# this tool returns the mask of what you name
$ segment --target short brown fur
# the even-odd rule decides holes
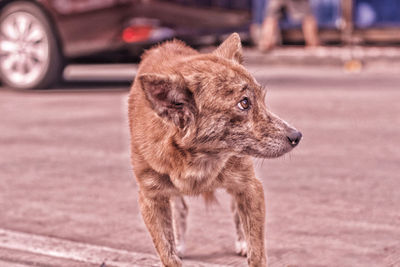
[[[129,116],[131,139],[131,156],[134,172],[140,189],[139,196],[139,203],[144,221],[150,233],[157,251],[164,266],[182,266],[180,257],[183,252],[187,210],[183,195],[193,196],[202,194],[209,198],[217,188],[224,188],[232,197],[232,206],[238,236],[237,253],[247,255],[249,266],[266,266],[266,260],[264,240],[264,226],[265,208],[262,184],[255,176],[251,157],[277,157],[291,150],[295,146],[288,141],[288,134],[296,130],[267,110],[264,101],[265,92],[250,74],[242,65],[242,51],[239,35],[233,34],[211,54],[201,54],[179,41],[167,42],[151,49],[144,54],[129,97]]]

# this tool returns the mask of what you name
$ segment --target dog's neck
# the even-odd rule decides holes
[[[172,182],[180,191],[187,192],[193,191],[193,187],[197,188],[192,193],[198,194],[209,190],[210,187],[218,184],[218,176],[224,167],[230,156],[230,154],[222,151],[217,151],[209,149],[194,147],[181,147],[175,142],[171,142],[175,157],[171,160],[175,161],[174,166],[170,173],[170,177]]]

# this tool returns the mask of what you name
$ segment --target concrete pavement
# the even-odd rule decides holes
[[[398,146],[400,133],[399,76],[392,70],[380,69],[358,74],[349,74],[338,68],[294,69],[279,72],[257,65],[259,82],[268,85],[267,103],[273,111],[303,131],[304,139],[292,153],[279,159],[255,161],[257,174],[264,184],[267,207],[267,225],[266,240],[270,266],[383,266],[400,266],[400,253],[399,171],[400,153]],[[105,85],[67,84],[68,90],[39,91],[22,91],[0,90],[0,193],[0,266],[99,266],[103,263],[107,266],[124,266],[128,261],[116,261],[101,250],[128,254],[128,258],[143,254],[151,267],[156,256],[150,239],[139,214],[137,203],[137,189],[129,162],[126,98],[128,85]],[[219,204],[206,209],[201,199],[189,198],[189,227],[187,235],[187,253],[184,259],[185,266],[210,265],[246,266],[246,259],[234,255],[234,228],[229,208],[229,195],[218,191]],[[82,252],[81,246],[100,252],[95,260],[73,257],[76,253],[68,248],[68,244]],[[58,242],[66,258],[52,252],[58,248],[46,242]],[[41,252],[37,252],[38,243],[29,244],[36,240],[45,240]]]

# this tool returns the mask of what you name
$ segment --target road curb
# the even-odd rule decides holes
[[[57,238],[19,232],[0,228],[0,248],[10,249],[38,254],[48,256],[83,262],[93,264],[98,264],[98,266],[115,267],[131,267],[160,266],[160,261],[155,255],[135,252],[102,246],[83,243]],[[227,265],[222,265],[212,264],[188,260],[184,260],[184,265],[190,267],[201,267],[205,266],[214,267],[222,267]]]
[[[357,60],[365,64],[372,64],[378,62],[383,63],[400,65],[400,48],[396,47],[364,47],[360,46],[346,47],[332,47],[326,46],[324,47],[311,48],[297,47],[283,47],[277,48],[267,53],[263,53],[254,48],[244,49],[244,54],[245,62],[252,64],[277,65],[284,65],[291,66],[295,65],[336,66],[341,66],[351,60]]]

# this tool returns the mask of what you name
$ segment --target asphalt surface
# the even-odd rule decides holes
[[[304,138],[295,150],[282,158],[267,160],[255,160],[257,175],[264,185],[267,206],[266,229],[267,252],[270,266],[400,266],[400,149],[400,76],[398,71],[384,66],[356,73],[346,73],[338,67],[313,68],[267,67],[254,65],[249,67],[261,83],[268,85],[267,104],[276,113],[302,131]],[[127,266],[108,256],[102,258],[102,251],[115,251],[119,255],[128,253],[133,261],[137,254],[150,263],[134,266],[156,266],[155,252],[138,210],[137,199],[137,187],[130,167],[127,107],[128,83],[69,83],[61,84],[56,90],[14,91],[3,87],[0,92],[0,231],[0,266],[121,266]],[[189,225],[187,235],[187,250],[184,262],[196,266],[215,264],[234,266],[246,266],[246,260],[234,254],[234,228],[228,195],[222,191],[217,193],[219,204],[206,209],[201,198],[189,198]],[[89,247],[96,256],[73,257],[72,250],[81,246]],[[64,252],[48,253],[52,246],[70,246]],[[41,251],[38,246],[50,247]]]

